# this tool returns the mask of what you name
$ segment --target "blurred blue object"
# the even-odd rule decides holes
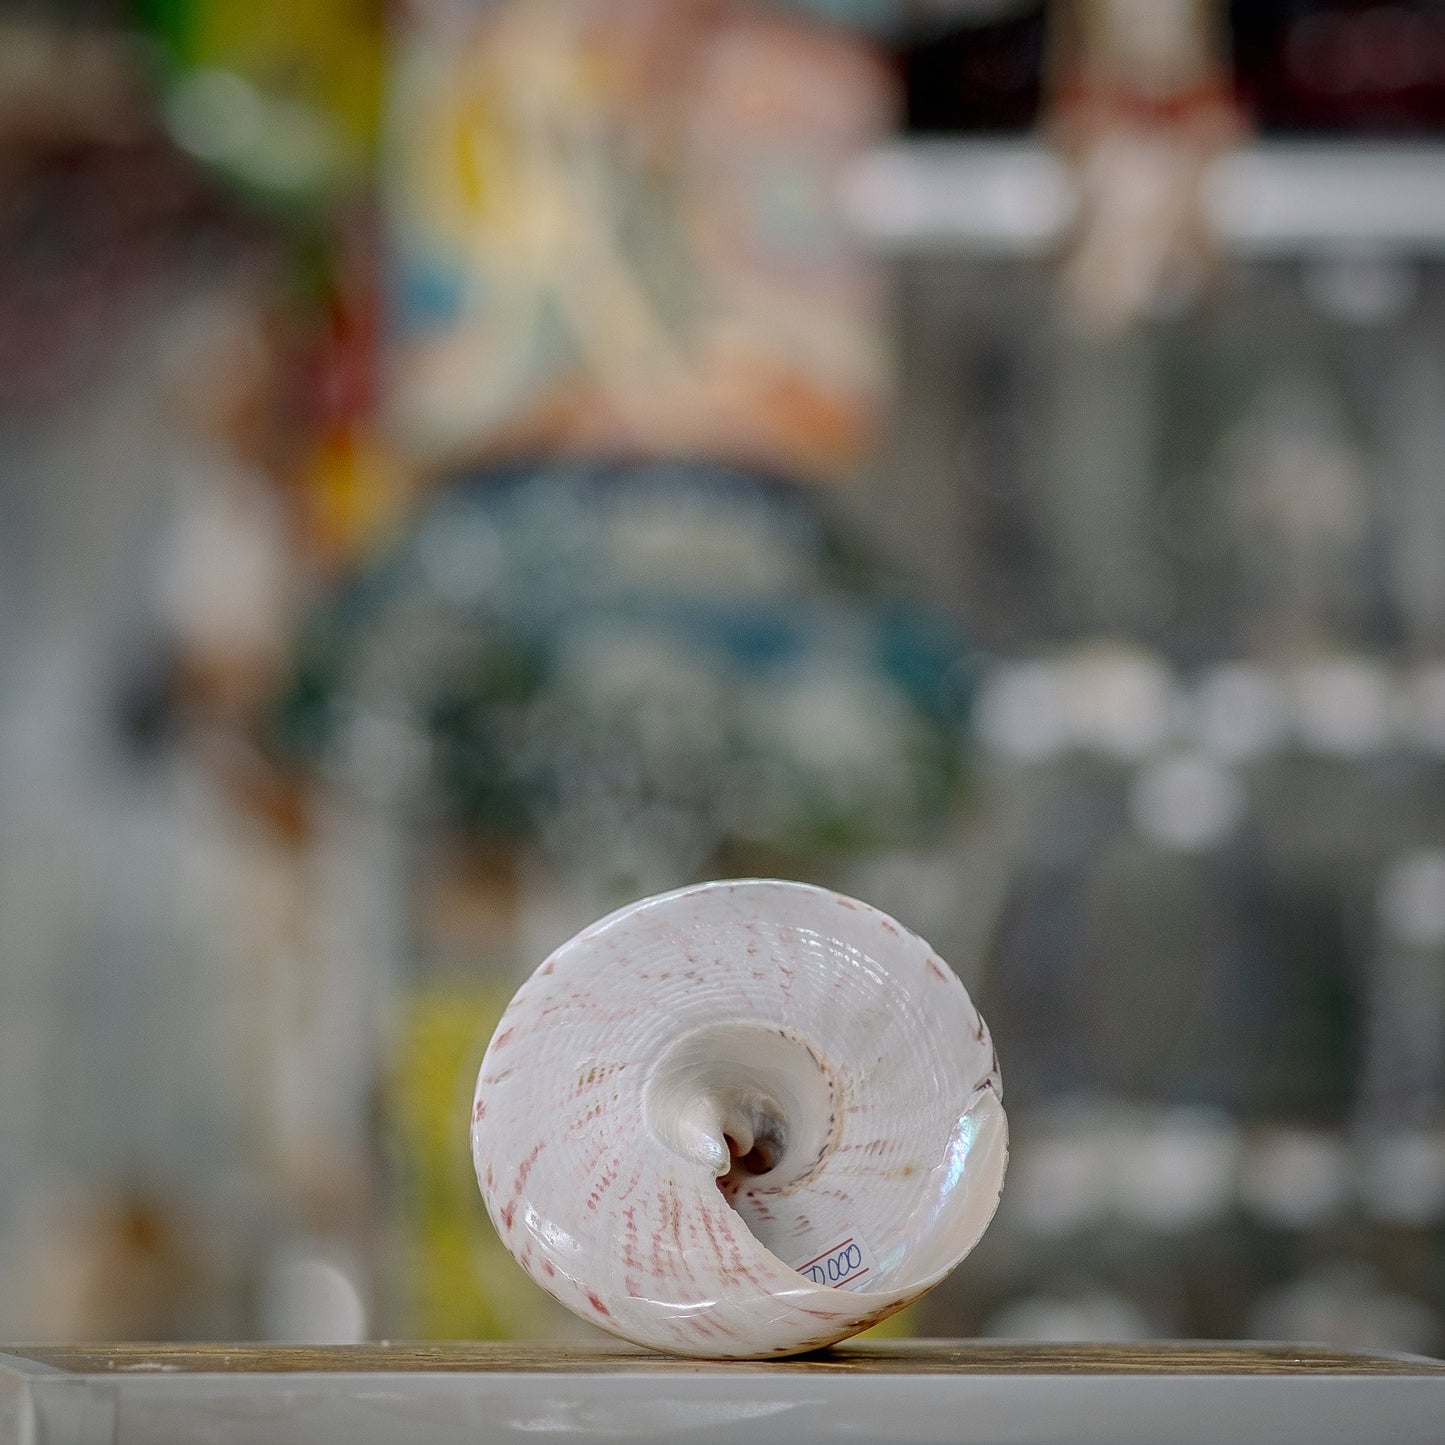
[[[729,846],[804,855],[915,836],[945,815],[962,779],[962,742],[969,667],[965,645],[946,622],[914,604],[850,542],[813,495],[787,484],[708,464],[611,464],[554,462],[468,474],[436,496],[401,542],[327,603],[311,627],[280,733],[285,748],[339,783],[428,820],[481,836],[533,839],[572,864],[629,856],[644,875],[653,852],[698,869]]]

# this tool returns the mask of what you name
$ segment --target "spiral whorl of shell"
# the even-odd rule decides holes
[[[647,1347],[699,1356],[747,1358],[792,1354],[843,1339],[896,1312],[941,1280],[976,1244],[997,1206],[1008,1151],[998,1064],[987,1030],[956,976],[921,939],[870,906],[819,888],[776,880],[709,883],[648,899],[611,914],[558,949],[517,992],[485,1054],[473,1107],[471,1142],[476,1171],[493,1222],[514,1256],[541,1286],[584,1319]]]

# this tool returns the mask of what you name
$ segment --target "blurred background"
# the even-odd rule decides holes
[[[1015,1152],[1000,1216],[968,1264],[892,1329],[1037,1338],[1280,1337],[1437,1352],[1445,1335],[1445,2],[1288,0],[59,0],[0,10],[0,1339],[569,1337],[587,1332],[532,1286],[491,1234],[471,1172],[464,1121],[485,1039],[516,984],[578,926],[636,896],[713,875],[791,875],[864,896],[930,939],[981,1002],[1003,1057]]]

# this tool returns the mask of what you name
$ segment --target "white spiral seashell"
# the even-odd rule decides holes
[[[871,906],[819,888],[776,880],[706,883],[644,900],[608,916],[560,947],[517,992],[487,1050],[477,1083],[471,1137],[474,1164],[491,1219],[510,1250],[537,1283],[581,1317],[650,1349],[721,1358],[780,1356],[825,1346],[866,1328],[914,1301],[949,1273],[978,1241],[997,1206],[1008,1152],[997,1059],[986,1028],[958,979],[919,938]]]

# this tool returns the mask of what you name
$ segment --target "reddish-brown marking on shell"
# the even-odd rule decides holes
[[[474,1105],[473,1114],[473,1121],[478,1123],[482,1121],[486,1113],[486,1104],[484,1099],[477,1099]]]
[[[679,1256],[685,1255],[686,1250],[682,1237],[682,1203],[678,1193],[674,1190],[671,1195],[668,1207],[668,1226],[678,1252]]]
[[[528,1156],[519,1166],[513,1185],[511,1198],[501,1209],[502,1219],[507,1229],[512,1230],[516,1209],[525,1190],[527,1179],[536,1161],[546,1146],[545,1141],[537,1144]]]
[[[638,1232],[636,1222],[636,1206],[629,1205],[624,1210],[623,1262],[627,1267],[641,1270],[644,1266],[637,1249]]]
[[[577,1131],[601,1116],[606,1110],[608,1101],[600,1101],[592,1105],[572,1122],[572,1130]]]
[[[493,1052],[499,1050],[507,1045],[515,1034],[515,1026],[510,1026],[496,1035],[492,1045]]]
[[[707,1237],[710,1248],[721,1266],[725,1261],[725,1257],[721,1242],[718,1237],[710,1213],[704,1209],[701,1216],[702,1225]]]
[[[614,1157],[610,1162],[608,1171],[603,1174],[589,1195],[587,1201],[587,1207],[594,1212],[598,1208],[602,1198],[615,1184],[621,1173],[621,1157]]]
[[[525,1187],[527,1179],[538,1158],[546,1146],[545,1142],[538,1142],[519,1167],[516,1181],[514,1191],[518,1196]]]
[[[936,959],[930,957],[927,961],[927,967],[930,973],[941,982],[947,982],[947,975],[941,967]]]
[[[641,1182],[645,1171],[645,1165],[639,1162],[633,1173],[632,1177],[619,1193],[619,1201],[628,1199],[633,1193]]]
[[[584,1091],[606,1082],[615,1074],[620,1074],[627,1065],[626,1059],[613,1059],[605,1064],[593,1064],[582,1074],[578,1074],[577,1087],[572,1090],[574,1097]]]
[[[587,1291],[586,1296],[593,1309],[603,1316],[610,1318],[611,1312],[599,1295],[591,1291]]]

